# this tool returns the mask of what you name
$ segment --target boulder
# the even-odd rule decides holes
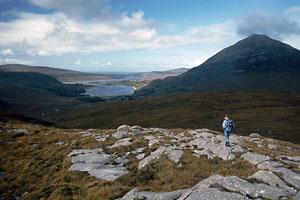
[[[120,199],[117,200],[140,200],[144,199],[151,200],[174,200],[181,196],[187,190],[178,190],[170,192],[158,193],[142,191],[139,191],[138,188],[135,188],[133,189]]]
[[[131,145],[130,139],[131,140],[133,139],[131,138],[125,138],[120,140],[119,140],[114,144],[108,147],[109,148],[116,148],[122,146],[127,146]]]
[[[249,152],[248,152],[244,154],[240,157],[243,158],[245,160],[246,160],[251,163],[251,164],[256,165],[264,161],[266,161],[270,160],[270,157],[268,156],[263,155],[255,153]]]
[[[160,158],[162,154],[166,151],[167,147],[161,147],[163,146],[159,147],[156,151],[152,152],[151,153],[151,154],[139,162],[138,168],[139,170],[141,169],[149,163],[152,159],[156,159]]]
[[[290,187],[277,176],[272,172],[270,171],[264,171],[262,170],[257,172],[248,178],[256,178],[254,179],[260,180],[274,187],[279,187],[290,192],[290,193],[295,194],[297,192],[294,188]]]
[[[128,173],[127,169],[121,165],[125,164],[123,163],[124,159],[119,159],[117,158],[113,155],[105,154],[102,149],[98,148],[100,149],[84,149],[74,150],[67,155],[72,159],[72,163],[73,163],[69,169],[67,170],[74,171],[84,171],[88,173],[92,176],[99,179],[113,181],[122,176]],[[116,165],[105,164],[111,160],[111,159],[115,159],[116,163],[117,161],[122,162]]]
[[[222,191],[216,188],[208,188],[206,189],[193,191],[185,200],[222,200],[248,200],[248,198],[240,194],[227,192]]]

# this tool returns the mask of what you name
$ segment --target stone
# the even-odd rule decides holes
[[[128,132],[130,130],[130,126],[126,125],[122,125],[118,127],[117,130],[118,131],[124,132]]]
[[[63,146],[65,143],[61,141],[60,142],[56,142],[55,145],[59,146]]]
[[[277,151],[278,149],[276,145],[272,144],[268,144],[268,148],[271,150],[273,150]]]
[[[156,151],[152,152],[151,153],[151,154],[139,162],[138,168],[139,170],[141,169],[149,163],[152,159],[156,159],[160,158],[162,154],[166,151],[167,147],[159,147]]]
[[[265,161],[260,163],[257,165],[258,170],[259,169],[260,169],[267,170],[265,169],[271,170],[276,167],[283,167],[283,164],[278,162],[272,161]]]
[[[106,164],[106,163],[115,158],[114,155],[105,154],[101,148],[97,149],[84,149],[74,150],[67,155],[72,159],[72,163],[73,163],[69,169],[67,170],[74,171],[86,171],[92,176],[99,179],[113,181],[122,176],[128,173],[128,171],[125,167],[121,166],[125,163],[123,163],[116,165],[112,165]],[[116,162],[118,161],[117,157]],[[119,160],[120,163],[122,159],[121,160]]]
[[[281,197],[288,197],[292,195],[292,194],[285,190],[275,187],[264,184],[259,184],[255,183],[253,184],[243,179],[239,178],[235,176],[229,176],[225,177],[218,175],[214,175],[210,177],[201,181],[194,187],[193,186],[193,190],[198,190],[200,191],[207,188],[222,188],[229,192],[236,193],[238,193],[244,196],[244,197],[248,197],[252,199],[263,198],[273,199],[275,200],[280,198]]]
[[[300,162],[298,161],[294,161],[298,159],[293,159],[293,157],[289,156],[279,156],[278,158],[284,163],[289,164],[293,164],[298,166],[299,169],[300,167]]]
[[[143,159],[145,157],[145,153],[141,153],[141,154],[136,155],[136,159],[139,161]]]
[[[299,200],[300,198],[300,190],[293,198],[293,200]]]
[[[249,137],[254,138],[261,137],[261,135],[257,133],[251,133],[249,136]]]
[[[265,145],[266,144],[262,141],[261,140],[253,142],[260,148],[263,148]]]
[[[178,163],[179,162],[181,158],[184,153],[182,150],[170,150],[166,152],[167,154],[168,159],[175,163]]]
[[[266,161],[270,160],[270,157],[268,156],[263,155],[255,153],[249,152],[248,152],[244,154],[240,157],[243,158],[245,160],[246,160],[251,163],[251,164],[256,165],[264,161]]]
[[[20,133],[23,134],[21,133],[26,134],[30,134],[30,131],[26,129],[11,129],[6,132],[13,132]]]
[[[270,171],[264,171],[262,170],[257,172],[248,178],[256,178],[254,179],[260,180],[274,187],[279,187],[290,192],[290,193],[295,194],[297,192],[294,188],[290,187],[277,176],[272,172]]]
[[[222,191],[216,188],[208,188],[206,189],[193,191],[185,200],[207,200],[244,200],[248,200],[248,198],[240,194],[227,192]]]
[[[127,146],[131,145],[130,139],[131,140],[133,139],[131,138],[126,138],[119,140],[112,145],[107,148],[117,148],[121,146]]]
[[[187,190],[178,190],[170,192],[158,193],[142,191],[139,191],[138,188],[135,188],[133,189],[120,199],[117,200],[141,200],[145,199],[150,200],[174,200],[181,196]]]
[[[118,139],[124,138],[123,137],[128,135],[128,132],[120,131],[115,132],[117,133],[112,134],[112,137]]]
[[[283,177],[284,181],[290,185],[291,185],[297,188],[300,188],[300,174],[296,173],[291,170],[286,168],[281,167],[279,168],[273,168],[272,170],[273,172],[282,173],[283,175]]]

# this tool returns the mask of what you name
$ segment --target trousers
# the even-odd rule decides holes
[[[226,143],[229,144],[229,137],[231,132],[225,129],[224,131]]]

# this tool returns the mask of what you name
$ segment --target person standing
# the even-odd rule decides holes
[[[234,126],[234,121],[231,119],[229,119],[228,115],[225,115],[224,118],[224,122],[223,120],[222,126],[224,130],[225,138],[226,141],[225,146],[230,147],[229,138],[231,132]]]

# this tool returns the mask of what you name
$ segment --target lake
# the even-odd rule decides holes
[[[102,96],[116,96],[125,95],[129,95],[134,93],[134,87],[130,86],[114,85],[107,85],[91,83],[80,83],[82,84],[91,85],[95,86],[93,88],[87,89],[85,93],[83,93],[84,95],[97,96],[101,97]]]

